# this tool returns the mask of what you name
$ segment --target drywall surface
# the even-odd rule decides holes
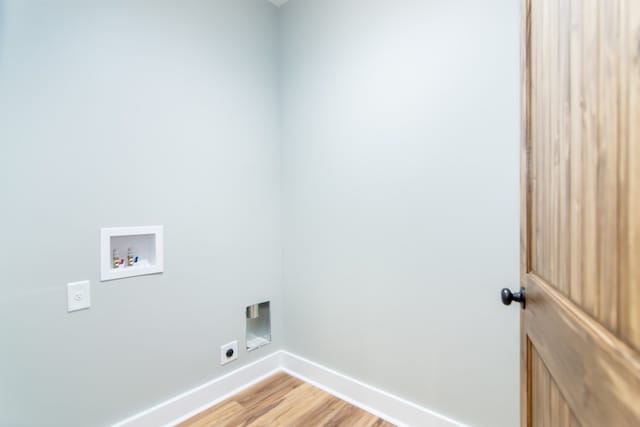
[[[106,426],[282,347],[279,137],[277,98],[277,9],[267,2],[253,0],[123,1],[37,1],[0,0],[0,291],[0,426]],[[99,227],[164,224],[165,274],[99,283]],[[238,361],[220,368],[219,346],[237,338],[243,347],[245,305],[271,299],[274,343],[249,355],[242,351]],[[91,279],[92,309],[71,314],[66,313],[66,282]]]
[[[500,305],[499,288],[518,287],[519,3],[509,0],[471,1],[397,0],[291,0],[281,10],[283,141],[285,200],[285,305],[286,349],[473,426],[508,427],[518,425],[518,308]]]

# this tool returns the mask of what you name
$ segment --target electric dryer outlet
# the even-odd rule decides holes
[[[236,340],[227,344],[221,346],[221,353],[220,351],[221,362],[220,360],[221,365],[225,365],[237,359],[238,357],[238,344]]]

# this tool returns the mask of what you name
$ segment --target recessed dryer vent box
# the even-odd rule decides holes
[[[159,273],[163,272],[163,226],[143,226],[141,227],[125,227],[101,228],[101,281],[105,281],[129,277]]]
[[[270,302],[269,301],[258,304],[256,304],[246,307],[246,347],[247,351],[252,351],[270,343],[271,339],[270,308]]]

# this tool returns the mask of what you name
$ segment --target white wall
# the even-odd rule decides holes
[[[112,423],[281,347],[280,161],[277,98],[277,9],[264,0],[112,1],[69,0],[50,2],[0,0],[0,422],[1,426],[97,426]],[[99,283],[99,227],[161,224],[165,225],[165,274]],[[225,367],[219,367],[219,346],[244,335],[244,306],[267,299],[273,300],[274,343]],[[66,282],[86,279],[92,282],[93,307],[88,311],[66,314]]]
[[[396,0],[292,0],[283,7],[281,19],[285,209],[285,317],[287,349],[473,426],[508,427],[518,425],[518,310],[500,305],[499,289],[506,286],[518,288],[518,171],[519,119],[518,88],[519,2],[510,0]]]

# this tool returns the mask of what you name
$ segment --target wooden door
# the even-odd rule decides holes
[[[522,151],[521,285],[526,289],[526,306],[521,313],[521,426],[640,427],[640,0],[522,0]]]

